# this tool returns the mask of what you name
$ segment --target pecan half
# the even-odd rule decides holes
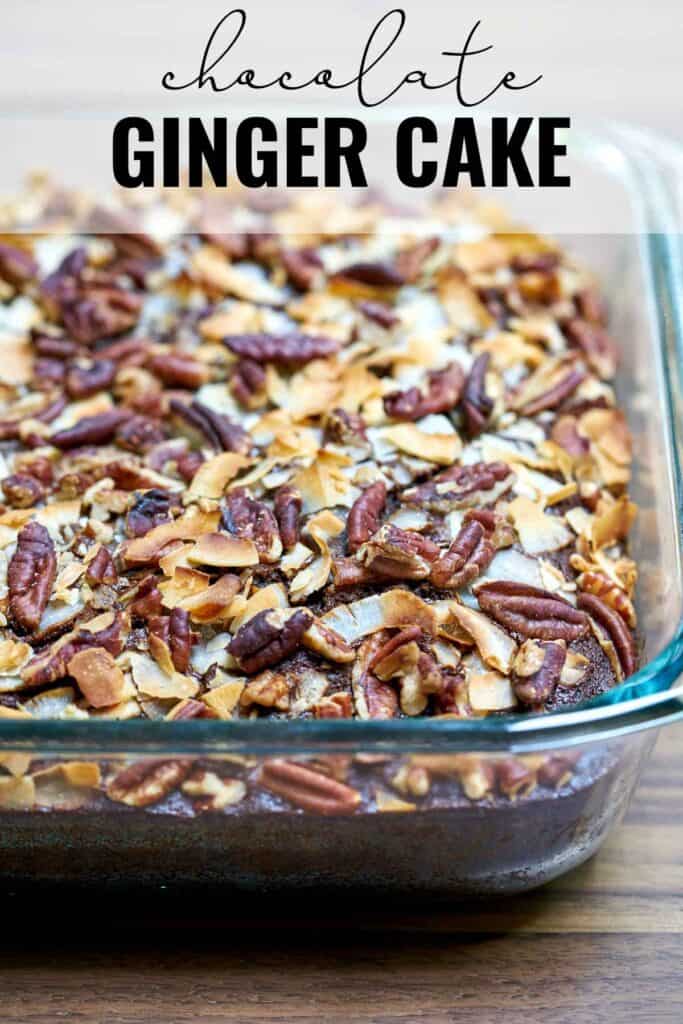
[[[73,365],[68,368],[65,377],[65,385],[67,393],[74,399],[79,399],[91,396],[100,391],[109,389],[114,379],[116,372],[116,364],[109,360],[103,359],[94,362],[90,367],[84,367],[77,365]]]
[[[306,610],[301,609],[286,617],[280,610],[266,610],[258,613],[241,627],[231,642],[228,649],[243,670],[249,674],[253,674],[278,663],[290,655],[299,647],[304,633],[313,620],[312,614]]]
[[[574,318],[565,325],[565,332],[570,342],[581,349],[590,367],[603,379],[611,379],[615,374],[618,363],[618,350],[614,341],[606,330],[599,324],[589,322],[580,318]]]
[[[633,674],[637,667],[637,649],[634,637],[619,612],[613,609],[597,596],[593,594],[583,592],[578,594],[577,603],[579,608],[590,615],[606,633],[614,645],[625,679]]]
[[[276,518],[267,505],[250,497],[244,488],[235,488],[229,492],[223,517],[226,528],[235,535],[252,541],[258,550],[261,561],[272,563],[277,561],[282,553],[282,543]]]
[[[578,577],[577,582],[579,589],[598,597],[607,605],[619,613],[631,629],[636,627],[636,613],[632,602],[624,590],[603,573],[594,571],[585,571]]]
[[[34,476],[22,472],[9,475],[3,479],[0,485],[9,505],[15,508],[28,508],[33,506],[44,497],[44,488]]]
[[[294,547],[299,539],[299,519],[302,507],[302,497],[296,489],[288,485],[282,485],[275,494],[274,509],[283,546],[287,549]]]
[[[413,531],[404,530],[391,524],[386,524],[363,545],[358,554],[358,559],[373,577],[397,580],[418,580],[425,579],[430,575],[432,562],[438,557],[439,549],[437,545]]]
[[[38,272],[38,265],[30,253],[23,249],[0,242],[0,278],[12,285],[18,287],[30,281],[36,277]]]
[[[61,319],[66,329],[76,340],[88,345],[102,338],[111,337],[131,329],[136,325],[142,306],[142,300],[138,295],[114,286],[98,285],[88,285],[79,292],[78,297],[61,300]]]
[[[230,380],[230,386],[233,394],[238,401],[247,408],[256,408],[264,403],[266,396],[265,390],[266,374],[262,366],[253,360],[244,358],[237,361]]]
[[[342,282],[346,281],[355,282],[377,288],[397,288],[405,284],[405,278],[396,268],[393,264],[386,262],[370,262],[360,261],[344,267],[330,276],[329,280],[333,282],[338,281]]]
[[[171,399],[169,404],[171,411],[191,427],[198,431],[212,446],[215,450],[234,452],[245,454],[251,450],[251,436],[241,426],[222,414],[216,412],[196,400],[188,404],[178,399]]]
[[[63,450],[91,445],[98,446],[111,441],[121,426],[132,414],[126,410],[118,409],[111,410],[94,416],[84,417],[73,426],[57,432],[50,439],[50,443]]]
[[[585,378],[585,372],[579,368],[574,368],[567,373],[559,380],[544,392],[525,404],[519,411],[526,416],[534,416],[543,411],[556,408],[572,394]]]
[[[525,704],[534,705],[543,704],[552,697],[560,679],[566,658],[566,645],[560,641],[533,641],[527,640],[520,648],[515,659],[512,678],[514,691],[517,698]]]
[[[481,521],[475,518],[468,518],[465,522],[447,551],[431,567],[431,580],[436,586],[457,589],[475,580],[490,563],[495,555],[496,549],[490,532]]]
[[[466,430],[469,437],[476,437],[482,432],[490,417],[493,407],[493,401],[486,393],[486,376],[490,360],[490,353],[483,353],[476,358],[471,368],[465,384],[462,405]]]
[[[31,632],[37,629],[48,602],[57,571],[57,563],[54,545],[47,529],[37,522],[28,522],[18,534],[16,548],[8,568],[9,607],[11,618],[22,631]]]
[[[142,808],[159,802],[173,791],[180,787],[189,774],[193,763],[188,760],[139,761],[117,773],[108,783],[106,793],[110,800],[134,807]]]
[[[363,314],[367,318],[385,329],[390,329],[400,322],[400,317],[387,305],[381,302],[368,300],[358,302],[358,308]]]
[[[327,815],[348,814],[353,812],[361,803],[361,795],[357,790],[326,775],[299,764],[280,759],[274,759],[264,763],[260,771],[258,780],[260,785],[304,810],[319,814]]]
[[[312,711],[315,718],[322,719],[344,719],[352,717],[352,700],[351,695],[347,692],[343,692],[327,697],[323,697],[318,703],[313,706]]]
[[[117,445],[136,454],[144,454],[153,447],[162,443],[166,438],[165,432],[159,423],[154,420],[142,415],[134,415],[123,423],[117,430],[115,440]]]
[[[154,354],[146,363],[146,368],[157,377],[170,387],[176,387],[191,390],[196,390],[209,380],[209,370],[207,366],[191,356],[175,352]]]
[[[230,350],[240,357],[259,363],[272,363],[276,365],[302,366],[315,359],[324,358],[333,355],[339,350],[340,342],[330,337],[309,335],[295,332],[278,335],[264,333],[256,334],[230,335],[224,338],[224,342]]]
[[[349,550],[354,552],[373,535],[379,528],[381,515],[386,503],[386,487],[383,481],[378,481],[365,489],[352,505],[347,518],[347,534]]]
[[[459,403],[465,380],[463,371],[458,363],[452,363],[443,369],[428,374],[426,393],[414,386],[404,391],[393,392],[384,397],[383,402],[386,414],[393,419],[413,421],[427,415],[451,410]]]
[[[496,581],[479,585],[475,591],[481,609],[506,628],[523,636],[547,640],[558,640],[573,641],[586,634],[589,628],[587,616],[563,599],[543,589],[511,581]]]
[[[31,419],[35,419],[43,423],[49,423],[58,417],[67,405],[67,400],[64,396],[60,396],[55,399],[48,402],[40,411],[32,413]],[[23,421],[21,418],[0,421],[0,441],[9,440],[17,440],[20,436],[20,428]]]
[[[406,490],[402,494],[402,500],[411,505],[418,505],[435,512],[446,514],[450,511],[493,503],[514,484],[514,475],[508,466],[501,462],[486,463],[482,462],[464,466],[454,466],[438,474],[426,483]]]

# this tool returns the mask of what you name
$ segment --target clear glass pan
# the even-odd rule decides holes
[[[14,878],[225,882],[242,886],[362,885],[485,893],[530,887],[558,874],[589,856],[624,810],[657,728],[683,717],[683,691],[676,687],[683,673],[683,567],[681,557],[683,418],[683,318],[681,252],[677,205],[681,156],[675,148],[635,132],[612,127],[571,139],[573,188],[568,200],[580,229],[561,233],[562,244],[601,275],[611,309],[611,325],[623,351],[618,390],[635,438],[634,499],[641,508],[631,550],[642,571],[638,611],[643,647],[642,668],[623,685],[577,709],[546,715],[508,716],[471,721],[372,721],[0,722],[0,753],[40,758],[149,761],[188,759],[216,771],[228,758],[246,758],[240,770],[254,775],[268,759],[317,760],[349,755],[361,763],[415,755],[471,756],[498,770],[506,759],[554,758],[574,747],[580,767],[571,783],[490,800],[464,800],[462,774],[452,773],[453,800],[425,810],[408,796],[402,813],[381,814],[377,796],[371,812],[322,817],[279,799],[246,811],[188,817],[168,802],[143,810],[100,805],[94,811],[52,801],[49,815],[0,810],[0,872]],[[534,228],[553,230],[552,216],[519,213]]]

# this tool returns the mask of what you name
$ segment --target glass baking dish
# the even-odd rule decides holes
[[[631,547],[641,571],[638,612],[643,645],[642,668],[624,684],[574,710],[463,721],[132,721],[128,722],[0,721],[0,875],[7,881],[221,884],[248,889],[367,887],[373,890],[417,890],[434,894],[494,894],[537,886],[589,858],[623,814],[660,727],[683,717],[683,591],[680,530],[683,497],[680,460],[683,449],[681,250],[677,224],[681,158],[675,147],[624,129],[609,126],[597,134],[577,134],[571,139],[573,187],[567,200],[578,231],[558,233],[562,244],[600,275],[611,307],[611,325],[623,352],[617,391],[635,439],[633,498],[641,508]],[[191,813],[177,786],[190,770],[251,787],[260,772],[268,772],[283,796],[261,793],[238,804]],[[99,776],[133,764],[121,778],[129,799],[114,804],[100,791]],[[390,783],[398,769],[412,774],[414,795],[399,795]],[[353,805],[335,777],[340,766],[364,799]],[[558,230],[542,213],[542,204],[524,218],[536,228]],[[431,801],[421,803],[420,774],[427,770],[433,781]],[[29,764],[37,783],[31,796],[20,784]],[[481,780],[496,779],[492,797]]]

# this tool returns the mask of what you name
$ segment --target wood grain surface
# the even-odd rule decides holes
[[[591,863],[537,892],[493,903],[427,908],[400,904],[326,906],[239,899],[224,893],[203,897],[164,890],[142,896],[83,898],[70,893],[3,893],[0,972],[0,1020],[5,1024],[192,1024],[228,1022],[374,1022],[378,1024],[491,1024],[499,1021],[508,1024],[679,1024],[683,1019],[683,727],[664,731],[626,820]]]

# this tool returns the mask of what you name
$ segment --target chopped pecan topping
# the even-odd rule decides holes
[[[240,697],[240,705],[245,708],[255,704],[262,707],[273,708],[282,711],[288,711],[290,704],[290,694],[292,687],[292,683],[282,675],[267,670],[249,682],[244,689]]]
[[[380,646],[370,659],[366,668],[370,672],[374,671],[375,666],[385,659],[401,646],[420,639],[422,635],[422,628],[419,626],[410,626],[400,631]]]
[[[413,245],[401,250],[395,257],[394,266],[398,275],[408,283],[414,283],[419,277],[426,262],[439,246],[440,240],[434,236],[419,241]]]
[[[169,386],[183,388],[190,390],[196,390],[209,379],[209,371],[207,366],[190,356],[174,352],[155,354],[147,361],[146,366],[152,373]]]
[[[93,559],[89,563],[86,572],[86,578],[87,582],[94,586],[105,584],[110,585],[117,582],[118,577],[112,557],[106,547],[101,545]]]
[[[358,559],[373,577],[397,580],[417,580],[426,579],[431,571],[432,564],[439,554],[439,546],[417,533],[401,529],[391,524],[386,524],[367,541],[358,552]]]
[[[362,417],[358,414],[349,412],[341,408],[335,408],[324,416],[324,423],[325,439],[334,443],[367,447],[367,437],[365,424]]]
[[[586,321],[575,317],[566,324],[565,331],[569,341],[581,349],[591,368],[603,379],[609,379],[613,377],[617,369],[618,351],[616,345],[607,331],[599,324]]]
[[[579,608],[589,615],[605,632],[614,645],[625,679],[635,672],[637,665],[637,649],[635,640],[619,612],[615,610],[594,594],[582,592],[578,596],[577,603]]]
[[[128,411],[121,409],[114,409],[97,415],[85,417],[78,421],[74,426],[57,432],[50,437],[50,442],[56,447],[66,450],[90,445],[97,446],[104,444],[112,440],[121,426],[131,415]]]
[[[506,628],[523,636],[547,640],[563,640],[570,642],[586,634],[589,628],[586,615],[563,599],[545,590],[525,584],[508,581],[496,581],[479,585],[476,589],[476,595],[481,609]]]
[[[361,794],[347,785],[303,765],[278,759],[265,762],[260,772],[259,781],[263,787],[306,811],[326,815],[348,814],[353,812],[361,802]]]
[[[501,793],[511,798],[527,794],[535,787],[536,781],[533,771],[525,763],[518,759],[510,757],[496,763],[495,771],[498,787]]]
[[[22,631],[31,632],[37,629],[48,602],[56,576],[57,566],[56,554],[53,542],[47,529],[37,522],[28,522],[18,534],[16,549],[8,567],[9,606],[11,618]]]
[[[274,502],[274,511],[284,549],[289,549],[295,546],[299,539],[299,519],[302,507],[301,497],[297,490],[287,484],[278,489]]]
[[[244,358],[239,360],[235,366],[230,382],[232,391],[236,399],[247,408],[255,408],[263,404],[265,397],[265,391],[266,373],[262,366],[253,360]]]
[[[175,607],[168,616],[154,616],[149,618],[148,625],[150,637],[155,637],[162,641],[169,649],[173,664],[178,672],[187,673],[189,668],[191,649],[195,638],[191,629],[189,612],[179,607]]]
[[[98,630],[91,630],[84,626],[64,636],[32,659],[22,671],[22,677],[28,686],[37,686],[53,682],[62,678],[68,674],[67,667],[73,656],[81,650],[90,647],[102,647],[115,657],[122,652],[125,640],[123,626],[123,616],[119,614],[112,617],[112,622]]]
[[[192,763],[188,760],[180,760],[152,761],[148,760],[135,763],[120,771],[108,782],[106,793],[110,800],[139,808],[146,807],[159,802],[175,790],[179,788],[190,773]]]
[[[541,705],[552,697],[560,679],[566,658],[566,645],[560,641],[533,641],[527,640],[520,648],[516,657],[513,672],[513,684],[515,694],[523,703],[536,706]]]
[[[386,503],[386,486],[382,481],[378,481],[364,490],[354,503],[349,512],[347,523],[347,535],[349,548],[352,552],[358,550],[379,528],[381,515]]]
[[[301,609],[286,617],[279,611],[261,611],[241,627],[229,645],[229,650],[242,669],[249,674],[253,674],[278,663],[294,652],[302,642],[303,635],[312,622],[312,614],[306,610]]]
[[[330,337],[309,335],[296,332],[281,335],[265,334],[228,335],[224,340],[228,348],[238,356],[259,363],[272,363],[276,365],[302,366],[315,359],[324,358],[335,354],[340,346],[338,341]]]
[[[282,249],[280,255],[283,266],[292,284],[301,291],[307,291],[312,288],[320,274],[323,265],[321,260],[314,249],[305,247],[298,249]]]
[[[171,411],[191,427],[198,431],[217,451],[226,451],[247,454],[251,447],[251,439],[249,433],[226,416],[216,412],[196,400],[188,404],[176,399],[171,399],[170,406]]]
[[[59,416],[66,406],[67,400],[63,395],[50,401],[39,411],[32,413],[31,418],[37,420],[42,423],[50,423]],[[22,421],[20,418],[0,421],[0,441],[9,440],[17,440],[20,436],[20,429]]]
[[[387,330],[400,323],[400,317],[387,305],[380,301],[359,301],[358,307],[365,317]]]
[[[68,394],[75,399],[82,399],[95,394],[100,391],[109,389],[114,379],[116,372],[116,364],[109,360],[100,359],[88,367],[82,367],[78,365],[73,365],[67,370],[65,378],[65,386]]]
[[[267,505],[250,497],[244,488],[235,488],[228,494],[224,519],[226,527],[229,531],[239,537],[253,541],[259,553],[260,559],[265,562],[276,562],[282,554],[282,544],[277,519]]]
[[[69,335],[77,341],[89,345],[100,339],[115,336],[133,328],[137,322],[142,306],[142,297],[118,286],[115,278],[102,273],[98,275],[86,268],[86,250],[78,249],[67,256],[58,269],[42,283],[43,300],[50,314],[60,319]]]
[[[312,711],[315,717],[319,719],[343,719],[352,717],[352,699],[349,693],[345,692],[326,697],[313,706]]]
[[[455,466],[437,475],[425,484],[404,491],[401,498],[408,504],[421,506],[428,510],[444,514],[450,511],[493,503],[502,494],[511,488],[514,482],[514,475],[508,466],[503,462],[486,463],[482,462],[464,466]]]
[[[483,353],[476,358],[471,368],[465,384],[462,405],[467,433],[471,437],[476,437],[483,431],[491,415],[493,408],[493,402],[486,392],[486,377],[491,356],[487,353]]]
[[[16,473],[8,476],[3,479],[0,485],[9,505],[15,508],[28,508],[33,506],[44,497],[44,489],[40,482],[33,476],[26,473]]]
[[[389,417],[400,420],[413,421],[430,414],[445,412],[454,408],[460,400],[465,380],[463,371],[458,363],[451,363],[445,369],[428,373],[426,393],[414,386],[404,391],[390,393],[384,397],[384,409]]]
[[[567,414],[562,416],[555,420],[552,426],[550,436],[553,441],[575,458],[581,458],[588,453],[590,446],[588,440],[580,435],[577,428],[577,420],[575,416]]]

